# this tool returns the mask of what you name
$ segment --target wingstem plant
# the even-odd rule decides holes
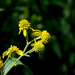
[[[37,29],[33,29],[30,24],[32,23],[30,23],[25,19],[24,19],[20,21],[19,24],[19,34],[20,34],[22,30],[23,32],[23,34],[26,40],[26,45],[24,49],[25,50],[21,50],[16,46],[14,45],[13,47],[11,44],[7,51],[3,52],[2,57],[3,59],[6,55],[7,57],[7,58],[4,63],[1,59],[1,56],[0,59],[0,67],[1,75],[7,75],[7,74],[14,66],[21,65],[25,66],[20,60],[23,56],[30,57],[30,55],[29,54],[33,52],[38,52],[36,53],[42,52],[45,48],[44,44],[48,43],[48,42],[51,37],[49,33],[48,34],[47,30],[45,30],[41,31]],[[34,39],[29,42],[28,39],[28,34],[27,29],[31,29],[32,31],[32,35],[36,37],[37,38],[32,38]],[[27,51],[26,51],[29,45],[31,45],[32,49],[31,49]],[[15,56],[17,53],[19,56],[17,59]]]

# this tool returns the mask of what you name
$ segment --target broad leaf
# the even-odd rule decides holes
[[[18,61],[14,64],[14,63],[17,58],[10,58],[6,64],[5,65],[3,71],[3,75],[6,75],[9,71],[9,69],[10,71],[12,67],[19,65],[23,65],[25,68],[26,69],[28,70],[28,73],[29,71],[31,75],[32,75],[32,73],[27,66],[23,64],[20,60]]]

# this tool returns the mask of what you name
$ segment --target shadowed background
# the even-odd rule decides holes
[[[36,28],[34,29],[46,30],[51,34],[51,38],[48,44],[45,45],[46,48],[45,49],[42,53],[38,54],[34,52],[35,53],[30,54],[31,56],[30,58],[24,57],[20,60],[29,67],[33,74],[34,75],[41,75],[45,74],[52,75],[56,74],[59,75],[75,75],[75,7],[74,5],[75,1],[73,0],[0,0],[0,54],[1,56],[3,52],[11,46],[9,45],[14,45],[18,46],[21,50],[23,50],[26,43],[24,36],[23,37],[22,32],[19,36],[18,33],[18,24],[21,19],[26,19],[31,23],[31,27]],[[14,73],[14,75],[17,75],[21,71],[22,74],[25,75],[30,75],[28,71],[23,69],[20,69],[24,67],[16,66],[18,67],[15,67],[10,71],[9,75],[12,73]],[[32,38],[30,30],[28,30],[29,40],[32,40]],[[31,47],[27,48],[30,49]],[[5,60],[4,58],[3,60]]]

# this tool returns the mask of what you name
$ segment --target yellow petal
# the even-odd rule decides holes
[[[2,58],[3,58],[8,55],[8,51],[5,51],[3,54]]]
[[[37,36],[40,37],[42,33],[41,32],[41,31],[37,29],[36,28],[32,34],[33,36]]]
[[[40,30],[36,29],[33,31],[40,32],[42,32]]]
[[[21,33],[21,29],[19,27],[19,35]]]
[[[19,33],[17,34],[20,34],[23,29],[24,28],[19,28]]]
[[[26,29],[23,30],[23,34],[26,38],[27,33]]]
[[[34,30],[32,27],[29,27],[33,32]]]
[[[34,43],[30,44],[31,46],[32,47],[36,44]]]
[[[16,50],[16,53],[19,55],[23,55],[23,52],[20,50]]]

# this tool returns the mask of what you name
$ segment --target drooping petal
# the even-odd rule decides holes
[[[29,27],[33,32],[34,30],[32,27]]]
[[[16,53],[19,55],[23,55],[23,52],[20,50],[16,50]]]
[[[7,51],[5,51],[2,56],[2,58],[3,58],[9,54],[9,52]]]
[[[25,28],[23,31],[23,35],[26,37],[27,36],[27,32]]]
[[[38,29],[34,29],[34,31],[38,32],[42,32]]]
[[[33,36],[37,36],[40,37],[42,32],[39,30],[37,29],[36,28],[32,34]]]
[[[20,34],[22,29],[23,28],[19,28],[19,33],[17,34]]]

